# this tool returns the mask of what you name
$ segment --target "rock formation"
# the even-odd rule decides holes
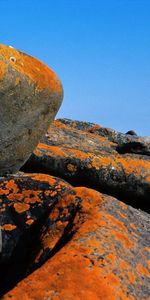
[[[63,93],[61,84],[55,73],[44,64],[36,59],[11,47],[0,45],[0,175],[16,172],[25,162],[29,157],[33,150],[36,146],[40,139],[45,133],[49,125],[54,118],[58,110],[62,100]]]
[[[10,299],[15,300],[94,300],[145,300],[150,299],[150,220],[149,216],[150,180],[150,139],[140,137],[130,132],[123,134],[96,124],[65,119],[60,119],[54,121],[35,149],[28,160],[16,174],[8,174],[0,178],[0,222],[2,234],[2,250],[0,256],[0,299],[6,300]],[[54,96],[59,97],[62,92],[61,86],[59,83],[60,93]],[[5,169],[3,164],[1,173]],[[18,165],[12,171],[18,169]]]

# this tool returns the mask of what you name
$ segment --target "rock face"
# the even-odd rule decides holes
[[[52,174],[56,176],[60,176],[74,185],[86,186],[119,197],[126,202],[136,207],[144,209],[149,211],[150,183],[150,156],[145,154],[145,149],[147,149],[147,154],[150,146],[150,143],[139,137],[118,133],[110,129],[103,128],[95,124],[79,122],[64,119],[55,121],[48,131],[42,142],[39,144],[30,158],[28,163],[25,167],[26,171],[37,172],[41,171],[45,173]],[[134,154],[132,148],[131,153],[118,154],[118,149],[124,144],[136,142],[137,142],[134,147]],[[137,154],[140,142],[143,147],[143,153],[141,148],[141,154]]]
[[[101,127],[96,124],[63,119],[54,121],[46,134],[36,148],[27,163],[23,166],[22,171],[14,175],[9,175],[0,178],[0,222],[2,234],[2,252],[0,256],[0,299],[27,300],[41,299],[46,300],[114,300],[118,299],[125,300],[147,300],[150,296],[150,222],[149,214],[150,182],[150,173],[149,138],[142,138],[135,135],[118,133],[111,129]],[[120,147],[125,147],[124,151],[120,151]],[[126,147],[127,143],[132,147]]]
[[[73,188],[62,180],[47,175],[24,174],[3,179],[0,186],[2,203],[4,220],[2,228],[6,240],[3,250],[5,254],[9,248],[9,257],[4,255],[5,263],[1,267],[1,291],[5,292],[19,280],[45,262],[46,263],[22,281],[12,290],[4,295],[2,299],[12,299],[16,300],[23,299],[89,299],[148,299],[149,293],[150,267],[149,263],[150,257],[150,222],[148,214],[139,211],[111,197],[83,187]],[[31,236],[35,237],[32,241]]]
[[[62,100],[63,94],[62,86],[56,74],[44,64],[35,58],[18,51],[11,47],[0,45],[0,175],[17,172],[24,163],[27,160],[40,139],[46,131],[50,123],[54,118],[60,106]]]

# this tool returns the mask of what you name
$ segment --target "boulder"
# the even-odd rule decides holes
[[[10,291],[3,296],[2,299],[27,300],[39,299],[52,300],[66,299],[70,300],[78,299],[89,300],[94,299],[99,300],[132,299],[148,299],[150,291],[149,289],[150,271],[150,237],[149,233],[150,227],[150,222],[148,214],[137,210],[124,204],[116,199],[93,190],[82,187],[78,187],[71,190],[68,189],[49,213],[49,226],[46,231],[42,235],[42,249],[37,256],[36,263],[44,249],[48,259],[46,263],[24,279],[19,283]],[[47,176],[46,181],[50,180]],[[72,218],[68,217],[72,215]]]
[[[55,175],[63,178],[74,185],[83,185],[109,194],[119,198],[133,206],[149,211],[150,179],[150,157],[144,153],[139,154],[131,153],[120,154],[117,150],[120,144],[119,135],[117,140],[111,130],[100,130],[98,126],[90,123],[71,121],[65,119],[63,120],[56,120],[49,129],[43,140],[39,143],[23,170],[34,172],[42,172]],[[122,133],[123,138],[128,140],[135,137],[124,135]]]
[[[20,168],[29,157],[33,150],[36,146],[40,139],[45,133],[49,125],[54,118],[62,102],[63,92],[61,83],[55,73],[44,64],[37,59],[8,46],[0,45],[0,175],[4,175],[10,173],[14,173],[20,169]]]
[[[18,173],[20,174],[6,176],[0,179],[0,225],[2,233],[2,251],[0,257],[0,294],[8,289],[24,276],[32,271],[36,268],[48,258],[50,253],[62,237],[65,229],[69,223],[70,225],[79,207],[79,200],[77,197],[70,201],[71,202],[63,200],[66,194],[71,194],[74,192],[72,186],[58,178],[42,174],[28,174]],[[45,247],[46,237],[50,234],[53,246],[51,242],[51,247]],[[57,217],[55,220],[56,214],[56,210],[55,206],[57,206]],[[57,227],[56,233],[53,228]],[[66,230],[66,238],[67,236],[67,228]],[[55,207],[55,213],[53,212]]]
[[[130,130],[125,134],[118,132],[112,129],[103,127],[97,124],[91,123],[89,122],[75,121],[68,119],[59,119],[58,121],[64,124],[77,129],[80,130],[85,131],[89,133],[93,133],[95,135],[99,135],[99,136],[107,138],[110,142],[112,142],[116,144],[116,150],[120,153],[132,153],[144,155],[149,155],[150,157],[150,137],[141,137],[136,134],[133,130]]]

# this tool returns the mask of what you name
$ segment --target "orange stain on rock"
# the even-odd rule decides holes
[[[19,190],[17,184],[16,184],[14,179],[12,179],[6,182],[4,182],[5,184],[6,189],[7,189],[13,192],[13,193],[17,193]]]
[[[26,221],[26,224],[30,225],[33,224],[34,220],[32,219],[30,219]]]
[[[23,194],[19,193],[11,193],[8,195],[8,199],[11,201],[21,201],[23,198]]]
[[[11,231],[17,228],[16,227],[16,226],[12,224],[6,224],[2,226],[2,229],[7,231]]]
[[[135,230],[138,228],[133,224],[130,224],[130,227]]]
[[[68,170],[72,173],[72,172],[76,172],[77,170],[77,166],[72,164],[68,164],[67,167]]]
[[[144,275],[145,276],[149,277],[150,279],[150,271],[143,266],[142,264],[138,264],[136,268],[138,272]]]
[[[29,174],[31,175],[27,174],[24,176],[32,176],[30,177],[34,180],[37,180],[43,182],[41,181],[45,182],[45,181],[49,183],[51,185],[55,184],[56,180],[53,176],[45,175],[47,174]]]
[[[136,278],[132,271],[128,272],[128,277],[132,285],[135,281],[136,279]]]
[[[60,82],[58,78],[54,72],[43,63],[37,59],[31,56],[25,54],[13,48],[4,45],[0,45],[0,55],[5,63],[6,67],[3,66],[3,69],[6,68],[5,71],[1,71],[3,76],[4,72],[6,72],[8,64],[9,66],[10,64],[12,68],[17,71],[21,74],[28,77],[31,82],[32,83],[36,84],[36,88],[39,89],[50,89],[53,94],[53,92],[62,93],[62,87]]]
[[[3,80],[4,76],[8,69],[8,67],[5,62],[1,60],[0,63],[0,80]]]
[[[114,232],[114,234],[115,238],[119,240],[124,246],[126,249],[130,249],[133,245],[133,241],[132,243],[131,241],[127,235],[126,235],[122,232]],[[113,231],[112,232],[113,234]]]
[[[128,232],[127,227],[123,224],[124,223],[118,220],[118,219],[111,215],[109,215],[109,218],[113,223],[116,227],[116,228],[120,228],[120,229],[124,231],[122,232]]]
[[[30,209],[30,206],[28,204],[24,203],[16,203],[15,202],[14,207],[16,211],[16,212],[21,213],[22,213]]]
[[[56,155],[61,157],[65,157],[65,152],[60,148],[55,146],[51,146],[41,143],[39,143],[38,146],[37,150],[36,148],[34,152],[36,153],[34,154],[38,153],[36,152],[38,149],[38,148],[42,150],[46,150],[47,155],[51,155],[54,156]]]

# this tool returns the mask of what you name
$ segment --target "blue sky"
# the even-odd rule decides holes
[[[63,83],[65,95],[63,104],[57,116],[99,123],[100,125],[110,127],[123,132],[133,129],[140,135],[150,135],[150,126],[149,122],[150,114],[150,1],[142,0],[114,0],[110,1],[104,0],[57,0],[53,1],[49,0],[15,0],[11,1],[7,0],[0,0],[0,10],[1,14],[0,23],[0,44],[11,45],[36,57],[43,61],[56,71]]]

